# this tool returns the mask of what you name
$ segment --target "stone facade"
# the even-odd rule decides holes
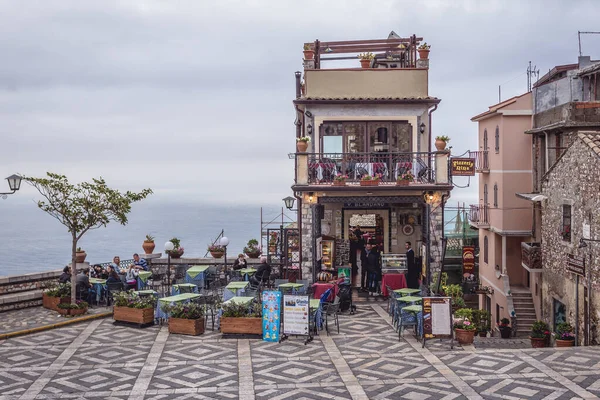
[[[599,343],[596,327],[600,318],[600,297],[595,295],[600,288],[600,266],[597,260],[600,253],[599,243],[589,243],[587,248],[578,248],[579,241],[583,236],[583,224],[591,225],[591,239],[599,238],[600,206],[600,157],[585,141],[586,135],[575,134],[573,143],[547,174],[542,183],[542,193],[549,198],[543,207],[541,232],[542,236],[543,265],[542,302],[542,318],[553,325],[555,299],[566,306],[566,321],[575,326],[575,276],[571,273],[566,272],[566,255],[571,254],[585,258],[589,276],[580,278],[579,303],[580,339],[582,343],[585,336],[586,316],[584,289],[590,279],[592,288],[590,320],[591,324],[591,343]],[[565,241],[562,236],[563,222],[563,205],[571,205],[571,241]]]

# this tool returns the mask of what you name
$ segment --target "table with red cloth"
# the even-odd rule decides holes
[[[330,296],[330,300],[335,298],[339,290],[338,286],[331,283],[322,282],[318,282],[313,284],[314,291],[313,298],[318,299],[320,299],[323,294],[324,294],[327,289],[333,288],[333,296]]]
[[[387,289],[386,285],[390,287],[393,290],[405,288],[407,287],[406,279],[404,273],[390,273],[388,274],[384,274],[382,278],[381,291],[383,296],[387,297],[388,295]]]

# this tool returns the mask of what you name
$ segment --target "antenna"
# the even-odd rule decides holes
[[[579,56],[582,56],[581,43],[581,34],[600,34],[600,32],[598,31],[578,31],[578,38],[579,52]]]
[[[538,79],[539,81],[539,69],[535,66],[532,67],[531,62],[530,60],[528,65],[527,72],[527,85],[528,91],[529,93],[532,89],[532,81],[533,81],[532,77],[536,75],[536,83]]]

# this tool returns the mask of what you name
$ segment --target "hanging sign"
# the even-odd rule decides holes
[[[453,157],[451,160],[451,176],[475,176],[475,159],[471,158],[460,158]]]
[[[269,342],[276,342],[280,340],[281,304],[281,292],[277,291],[264,291],[262,295],[263,335],[263,340]]]
[[[309,335],[309,296],[283,295],[283,309],[284,307],[283,320],[284,326],[283,330],[285,335]]]
[[[468,277],[472,274],[475,274],[475,258],[474,254],[475,250],[474,246],[463,246],[462,251],[463,275],[464,277]]]
[[[583,257],[575,256],[571,254],[567,254],[567,262],[566,269],[567,271],[583,277],[585,276],[585,261]]]

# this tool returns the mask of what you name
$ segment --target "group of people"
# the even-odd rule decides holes
[[[249,279],[250,283],[254,286],[258,286],[262,283],[266,282],[270,277],[272,271],[272,267],[267,262],[267,257],[260,257],[260,264],[256,267],[256,271]],[[239,254],[232,267],[234,271],[237,271],[248,267],[248,264],[244,254]]]

